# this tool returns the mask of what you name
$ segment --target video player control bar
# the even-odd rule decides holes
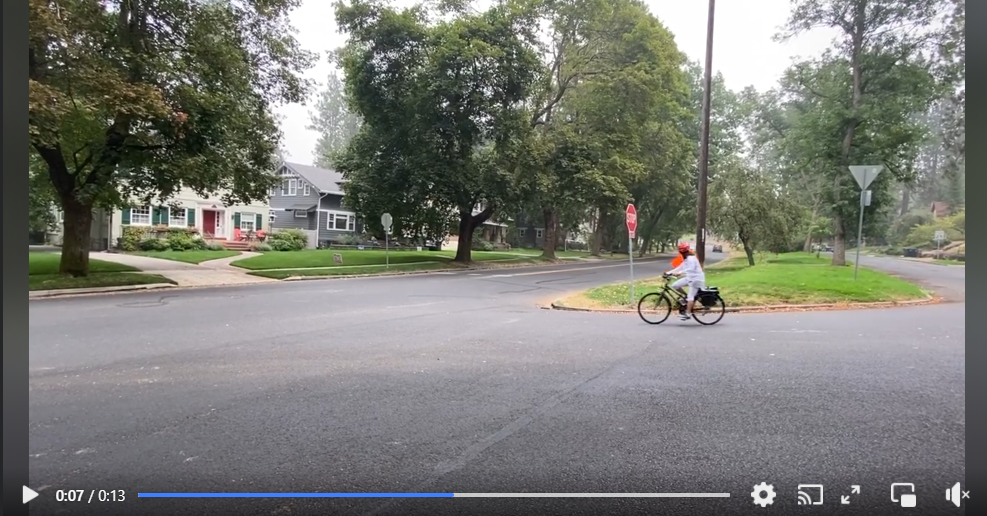
[[[138,493],[138,497],[143,498],[726,498],[730,497],[730,493]]]

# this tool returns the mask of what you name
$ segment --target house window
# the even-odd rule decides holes
[[[248,213],[241,214],[240,227],[241,231],[246,232],[250,232],[255,230],[255,221],[256,217],[252,214]]]
[[[303,187],[303,195],[308,196],[311,194],[311,188],[309,184],[305,183]]]
[[[522,237],[522,238],[526,236],[526,228],[519,228],[518,231],[519,236]]]
[[[139,207],[135,207],[131,209],[131,225],[151,225],[151,206],[141,206]]]
[[[302,210],[295,210],[294,213],[294,217],[297,218],[307,218],[308,216],[308,211]]]
[[[346,213],[336,212],[329,212],[328,215],[327,229],[339,231],[355,231],[355,215]]]
[[[290,179],[282,183],[282,195],[293,196],[297,195],[298,185],[298,179]]]
[[[275,210],[271,209],[269,211],[269,222],[273,225],[277,217],[276,212]]]
[[[536,238],[540,239],[543,238],[544,229],[537,229],[535,230],[536,234]]]
[[[179,209],[175,210],[170,208],[165,208],[169,212],[168,221],[169,226],[176,226],[185,227],[187,224],[187,209]]]

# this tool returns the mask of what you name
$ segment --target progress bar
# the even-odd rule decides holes
[[[138,497],[149,498],[457,498],[614,498],[730,498],[730,493],[138,493]]]

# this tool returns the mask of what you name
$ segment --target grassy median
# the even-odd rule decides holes
[[[837,267],[830,265],[830,258],[806,253],[789,253],[780,255],[764,255],[754,267],[748,266],[745,257],[734,257],[709,267],[706,272],[708,285],[718,287],[728,306],[753,306],[883,302],[914,300],[926,297],[926,292],[917,285],[875,270],[860,268],[858,279],[854,279],[853,266]],[[560,301],[563,306],[589,308],[627,308],[631,306],[629,282],[595,288],[572,295]],[[635,282],[635,294],[637,298],[647,293],[659,290],[664,281],[659,278]]]

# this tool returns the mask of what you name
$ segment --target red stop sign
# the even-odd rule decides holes
[[[629,232],[632,236],[636,232],[637,222],[637,214],[635,206],[632,204],[628,204],[625,212],[626,218],[626,224]]]

